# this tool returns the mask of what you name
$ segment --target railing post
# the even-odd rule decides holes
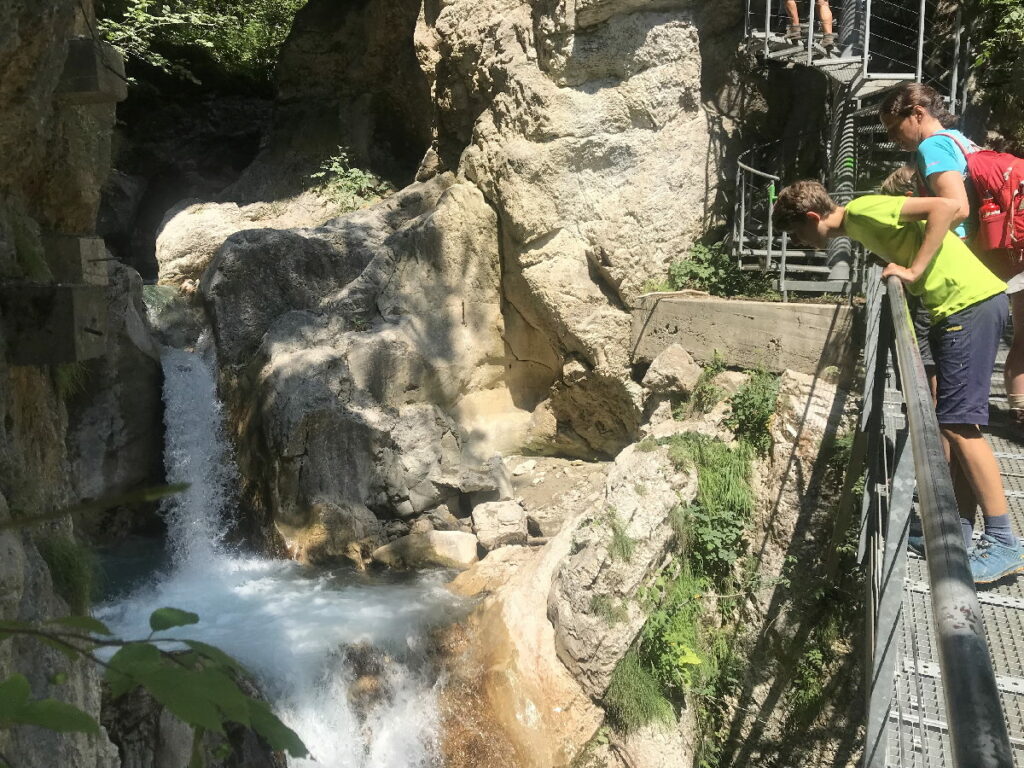
[[[1014,760],[984,630],[983,620],[964,544],[952,483],[932,402],[932,397],[918,349],[901,282],[893,275],[886,284],[894,330],[900,379],[903,389],[914,460],[930,582],[933,619],[954,765],[960,768],[1012,768]]]
[[[963,30],[962,21],[962,8],[958,5],[956,10],[954,22],[956,30],[955,31],[951,80],[949,87],[949,92],[951,103],[951,111],[958,112],[959,102],[957,92],[959,81],[961,42]]]
[[[924,42],[926,23],[925,25],[927,7],[926,6],[926,0],[920,0],[918,26],[917,54],[916,71],[916,82],[922,82],[923,74]]]
[[[807,55],[807,66],[813,66],[813,46],[814,36],[815,14],[816,2],[813,0],[809,3],[808,20]]]
[[[863,50],[862,77],[867,79],[869,66],[870,52],[871,18],[871,0],[865,0],[863,27]]]

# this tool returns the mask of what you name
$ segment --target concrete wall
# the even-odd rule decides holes
[[[764,369],[777,372],[787,369],[817,375],[826,367],[835,366],[840,369],[839,378],[845,379],[852,375],[860,343],[854,331],[857,308],[848,305],[766,302],[722,299],[704,295],[680,294],[651,294],[640,297],[632,313],[631,356],[635,363],[649,362],[670,344],[679,343],[701,364],[710,360],[716,351],[732,366]]]

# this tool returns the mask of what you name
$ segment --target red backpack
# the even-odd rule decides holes
[[[967,174],[974,191],[977,204],[975,232],[971,243],[973,252],[996,274],[1004,279],[1024,271],[1024,160],[1011,154],[982,149],[971,152],[951,133],[941,132],[934,135],[943,135],[953,140],[967,159]]]

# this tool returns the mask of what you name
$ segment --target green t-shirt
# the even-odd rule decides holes
[[[933,324],[967,307],[1004,291],[1007,285],[992,273],[954,233],[947,232],[942,245],[920,278],[907,286],[909,292],[919,297],[929,312]],[[925,225],[923,221],[901,222],[898,217],[907,198],[902,196],[868,195],[853,200],[845,208],[844,228],[848,235],[882,258],[905,267],[911,265],[922,243]]]

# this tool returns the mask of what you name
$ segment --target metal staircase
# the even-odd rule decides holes
[[[964,80],[960,75],[962,52],[959,3],[943,0],[832,0],[838,52],[830,57],[822,46],[811,0],[798,0],[804,18],[806,35],[797,45],[783,36],[788,23],[779,0],[748,0],[746,18],[746,46],[764,66],[800,66],[814,68],[828,78],[830,99],[824,107],[828,112],[830,132],[825,146],[827,159],[818,176],[839,203],[845,203],[858,194],[876,190],[880,180],[906,160],[886,135],[877,118],[878,104],[888,90],[908,81],[926,82],[953,100]],[[750,149],[738,158],[736,181],[737,203],[732,236],[732,252],[743,270],[763,270],[777,277],[776,285],[786,301],[790,292],[851,293],[859,280],[862,256],[847,238],[833,240],[827,252],[803,249],[770,227],[770,210],[780,186],[792,181],[779,155],[780,140]],[[935,27],[944,31],[933,37],[925,33]]]

